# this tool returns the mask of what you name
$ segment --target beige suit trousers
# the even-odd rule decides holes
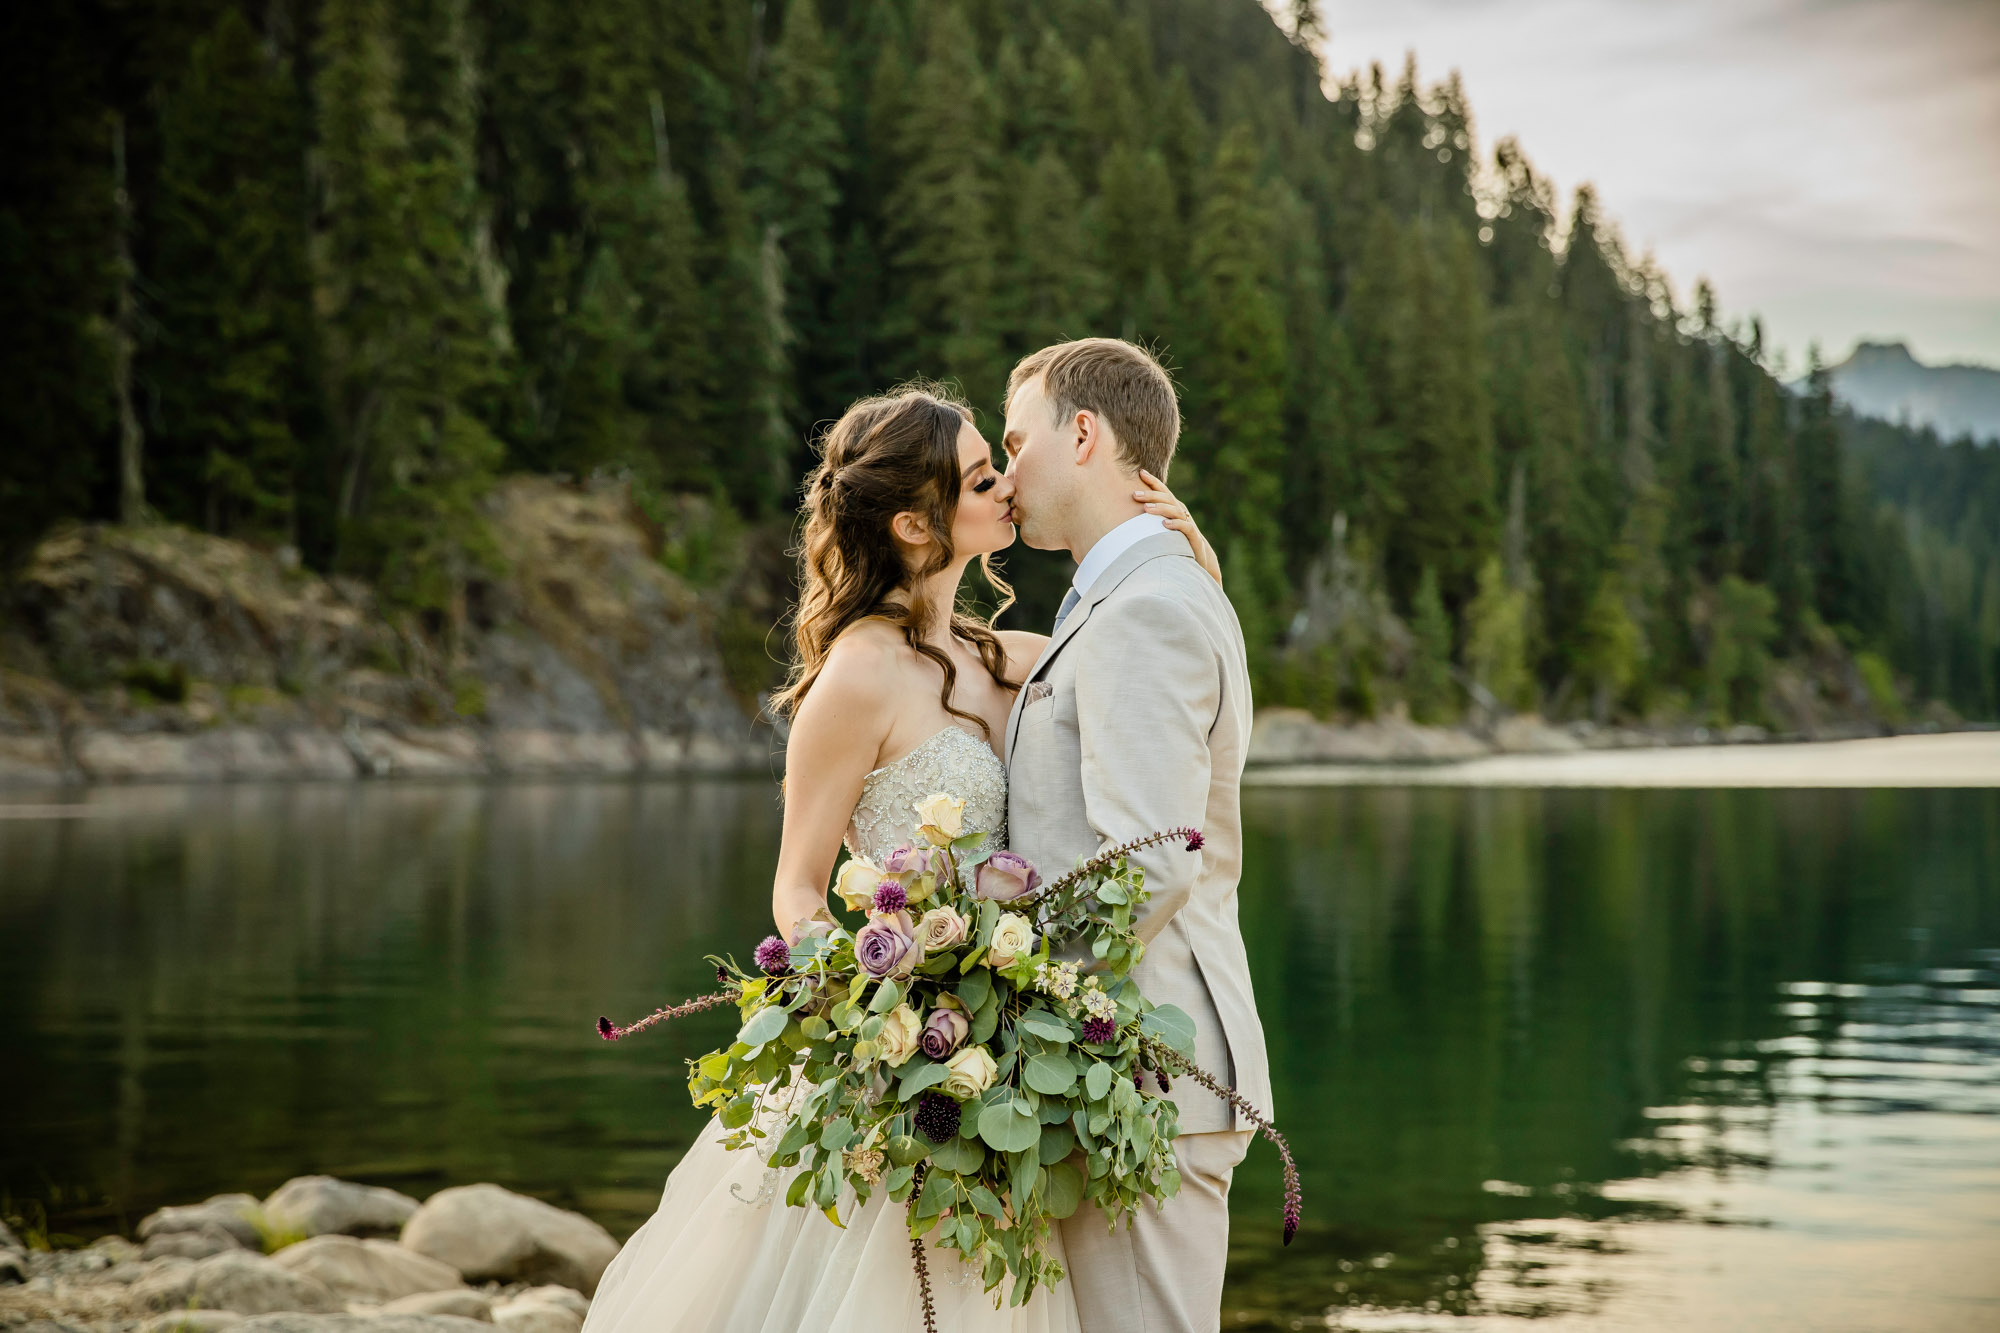
[[[1228,1193],[1234,1169],[1245,1158],[1253,1135],[1252,1131],[1220,1131],[1182,1135],[1173,1141],[1182,1177],[1180,1192],[1157,1210],[1142,1202],[1127,1224],[1109,1231],[1104,1213],[1088,1204],[1061,1225],[1069,1280],[1074,1290],[1083,1333],[1217,1333],[1228,1246]]]

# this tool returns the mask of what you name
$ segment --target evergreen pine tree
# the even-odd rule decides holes
[[[1442,599],[1435,570],[1425,569],[1421,575],[1412,602],[1410,626],[1412,634],[1412,657],[1406,676],[1410,712],[1417,722],[1442,726],[1458,720],[1457,691],[1451,677],[1452,632],[1450,619]]]
[[[187,70],[162,107],[155,316],[158,327],[149,370],[158,394],[149,488],[154,506],[168,516],[221,533],[290,539],[302,448],[292,420],[300,399],[300,351],[310,318],[303,226],[305,211],[301,138],[285,70],[273,66],[240,12],[228,8],[191,50]]]
[[[899,155],[905,164],[893,190],[885,228],[889,248],[886,368],[894,378],[921,376],[954,380],[981,411],[997,410],[1006,377],[995,322],[995,229],[992,172],[994,129],[991,101],[972,33],[958,4],[944,3],[927,10],[921,62],[911,81],[907,118],[900,125]]]

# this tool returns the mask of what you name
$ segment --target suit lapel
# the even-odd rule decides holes
[[[1097,605],[1104,601],[1135,570],[1152,559],[1176,555],[1192,557],[1192,547],[1178,532],[1167,531],[1146,538],[1132,546],[1097,579],[1088,594],[1082,597],[1039,656],[1018,691],[1009,717],[1007,754],[1011,760],[1029,684],[1038,679],[1062,648],[1076,635]]]

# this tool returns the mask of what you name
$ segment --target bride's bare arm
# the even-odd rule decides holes
[[[786,747],[783,830],[772,898],[773,920],[788,943],[795,940],[797,923],[827,908],[827,886],[864,778],[874,766],[892,719],[893,659],[865,634],[849,634],[836,644],[825,666],[793,718]]]

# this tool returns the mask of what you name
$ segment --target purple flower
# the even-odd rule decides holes
[[[875,977],[906,976],[913,970],[923,953],[913,937],[913,923],[906,911],[872,917],[857,933],[854,945],[857,964],[863,972]]]
[[[608,1041],[617,1039],[618,1034],[614,1025],[608,1017],[600,1016],[597,1023],[597,1029],[601,1038]]]
[[[1102,1044],[1110,1041],[1116,1036],[1116,1023],[1111,1019],[1099,1017],[1091,1017],[1084,1019],[1081,1028],[1082,1040],[1087,1044]]]
[[[721,964],[717,964],[715,971],[716,979],[719,984],[728,984],[730,980],[730,976],[725,966]]]
[[[1289,1246],[1300,1226],[1302,1201],[1301,1192],[1296,1182],[1288,1184],[1283,1209],[1283,1244]]]
[[[1190,830],[1187,835],[1186,850],[1193,852],[1200,851],[1204,845],[1204,838],[1200,830]]]
[[[1034,865],[1025,858],[1013,852],[1004,850],[995,853],[975,872],[974,897],[1003,902],[1021,900],[1031,895],[1040,887],[1041,879]]]
[[[940,1093],[927,1091],[920,1097],[914,1116],[916,1129],[934,1144],[944,1144],[958,1133],[961,1125],[962,1109],[957,1100]]]
[[[929,873],[931,866],[931,853],[910,844],[902,844],[890,852],[884,863],[884,873],[896,875]]]
[[[765,938],[755,949],[753,959],[757,966],[768,975],[776,976],[785,974],[790,968],[788,947],[780,936],[772,935]]]
[[[903,911],[908,904],[907,892],[901,884],[891,881],[885,881],[876,888],[873,900],[873,910],[875,914],[891,914]]]
[[[924,1055],[935,1061],[943,1061],[961,1045],[969,1031],[969,1021],[963,1012],[950,1008],[940,1007],[933,1010],[926,1021],[919,1044]]]

